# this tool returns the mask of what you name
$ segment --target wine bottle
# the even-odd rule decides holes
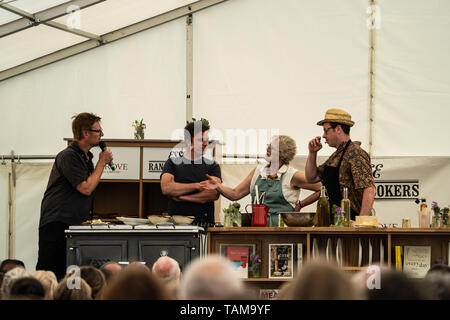
[[[344,187],[343,192],[343,198],[341,201],[341,207],[344,217],[344,226],[348,227],[351,226],[351,203],[349,199],[348,198],[348,188],[346,187]]]
[[[317,208],[316,212],[317,218],[318,223],[317,224],[318,227],[329,227],[330,225],[330,207],[329,203],[328,198],[326,195],[326,190],[325,186],[322,186],[321,189],[320,193],[320,197],[317,204]]]

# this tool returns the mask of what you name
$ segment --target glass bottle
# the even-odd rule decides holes
[[[420,207],[420,211],[426,211],[427,209],[427,207],[426,198],[422,198],[421,201]]]
[[[317,204],[317,208],[316,212],[317,216],[317,226],[320,227],[329,227],[330,225],[330,205],[328,199],[326,195],[326,190],[325,186],[322,186],[321,189],[320,193],[320,197]]]
[[[344,216],[344,226],[348,227],[351,226],[351,203],[349,199],[348,198],[348,188],[346,187],[344,187],[343,192],[343,198],[341,201],[341,206],[342,212]]]

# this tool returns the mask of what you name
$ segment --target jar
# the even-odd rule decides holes
[[[440,214],[438,213],[434,213],[433,217],[432,218],[432,228],[440,228],[442,224],[442,219]]]
[[[337,227],[344,227],[344,216],[341,214],[335,214],[334,217],[334,226]]]

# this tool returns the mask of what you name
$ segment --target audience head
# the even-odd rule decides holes
[[[422,282],[420,284],[415,280],[408,278],[405,273],[396,271],[389,269],[381,270],[380,279],[380,284],[379,288],[367,289],[367,296],[369,300],[413,300],[430,299],[431,297],[428,286]]]
[[[167,256],[163,256],[158,259],[153,265],[152,270],[153,274],[154,274],[166,284],[169,286],[175,286],[179,283],[181,275],[181,271],[178,262],[172,258]]]
[[[352,300],[358,298],[354,287],[350,279],[348,274],[334,266],[324,262],[316,261],[306,265],[303,269],[299,269],[299,275],[291,282],[283,287],[279,294],[278,299],[283,300]]]
[[[90,287],[85,280],[79,277],[72,282],[72,274],[67,274],[59,283],[54,293],[54,300],[92,300],[92,291]]]
[[[102,272],[96,268],[92,266],[82,266],[80,269],[80,275],[82,279],[84,279],[91,288],[92,292],[92,299],[96,299],[101,291],[104,287],[106,283],[105,277],[104,276]]]
[[[148,267],[140,263],[131,263],[118,274],[105,289],[102,298],[105,300],[169,300],[173,298],[162,282],[154,275],[152,273]]]
[[[106,283],[109,283],[111,279],[122,271],[122,267],[117,263],[111,261],[104,264],[100,267],[100,271],[102,272],[105,277]]]
[[[44,287],[39,280],[33,277],[29,276],[30,277],[23,277],[14,281],[12,286],[10,290],[9,299],[25,300],[41,300],[45,298],[46,293]]]
[[[429,286],[430,290],[433,294],[433,299],[446,300],[450,300],[450,267],[446,265],[439,264],[433,266],[428,272],[424,280]]]
[[[33,275],[33,277],[40,281],[43,286],[45,290],[45,299],[49,300],[53,299],[54,293],[55,290],[58,285],[58,282],[55,273],[51,271],[37,270]]]
[[[192,300],[207,299],[219,300],[222,299],[232,299],[236,297],[242,297],[244,294],[244,288],[242,282],[233,266],[226,258],[216,255],[210,255],[204,258],[198,258],[190,263],[183,274],[180,285],[179,292],[179,298]]]
[[[5,299],[9,298],[9,296],[11,288],[15,281],[21,278],[25,277],[29,277],[31,275],[22,267],[16,267],[12,269],[5,273],[2,284],[0,290],[1,295],[3,299]]]
[[[0,272],[6,273],[7,272],[12,269],[16,267],[21,267],[24,269],[25,269],[25,265],[24,264],[21,260],[11,259],[6,259],[5,261],[4,259],[0,265]]]

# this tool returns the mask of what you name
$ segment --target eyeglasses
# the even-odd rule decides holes
[[[330,129],[335,129],[332,127],[328,127],[330,128],[323,128],[324,133],[327,134]]]
[[[88,131],[93,132],[99,133],[103,133],[103,130],[101,129],[96,129],[98,130],[92,129],[88,129]]]

